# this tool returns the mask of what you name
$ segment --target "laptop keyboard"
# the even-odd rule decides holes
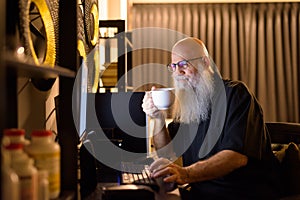
[[[141,164],[137,164],[130,162],[122,162],[121,165],[122,170],[121,175],[121,183],[124,184],[130,184],[145,185],[149,186],[154,190],[158,191],[159,190],[159,186],[158,185],[154,179],[150,177],[150,172],[149,167],[150,166]]]

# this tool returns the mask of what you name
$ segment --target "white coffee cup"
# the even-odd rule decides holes
[[[174,88],[156,88],[156,89],[151,91],[153,101],[155,106],[160,110],[167,110],[173,104],[175,99]]]

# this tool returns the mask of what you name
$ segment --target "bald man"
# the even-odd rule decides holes
[[[153,178],[162,178],[165,183],[189,184],[191,188],[190,193],[192,198],[207,199],[276,199],[279,195],[278,161],[274,156],[271,149],[270,138],[265,128],[261,106],[245,84],[239,81],[223,80],[218,71],[203,42],[196,38],[188,37],[177,42],[172,49],[172,63],[167,66],[173,77],[177,102],[174,108],[174,120],[166,127],[164,113],[153,104],[151,92],[146,92],[142,106],[144,111],[154,122],[154,145],[160,158],[154,161],[150,167]],[[183,166],[178,165],[168,160],[174,158],[174,152],[177,157],[182,156]]]

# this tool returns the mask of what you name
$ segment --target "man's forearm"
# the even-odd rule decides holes
[[[171,140],[171,139],[169,135],[166,127],[164,117],[163,119],[159,118],[154,118],[156,119],[151,119],[152,130],[154,146],[155,146],[155,149],[159,149],[163,147],[168,144]]]
[[[185,175],[186,177],[185,179],[187,183],[209,180],[224,176],[236,169],[246,165],[248,160],[246,156],[236,152],[229,150],[223,150],[210,158],[206,160],[200,161],[196,163],[189,166],[185,167],[186,171]]]
[[[166,127],[164,118],[154,118],[156,119],[151,119],[150,124],[153,137],[153,144],[156,151],[157,156],[159,157],[163,157],[169,159],[174,159],[175,157],[173,146],[171,143],[171,138]]]

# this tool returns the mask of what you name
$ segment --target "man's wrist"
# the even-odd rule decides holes
[[[165,120],[165,116],[163,112],[161,111],[157,111],[155,114],[149,115],[151,119],[155,119],[153,120],[157,119],[161,120]]]
[[[191,177],[190,173],[190,169],[191,168],[187,167],[182,168],[184,169],[184,181],[187,183],[191,182],[190,181],[190,175]]]

